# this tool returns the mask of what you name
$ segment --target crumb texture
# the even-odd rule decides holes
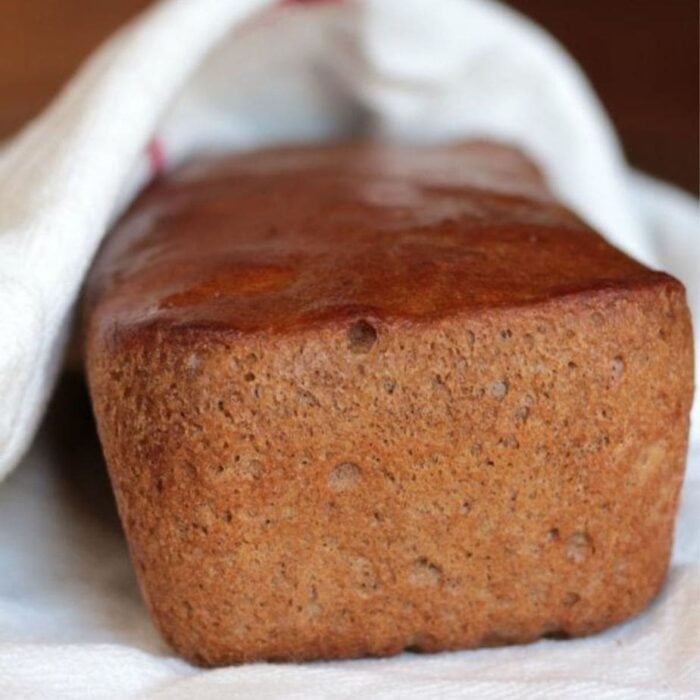
[[[511,150],[480,143],[448,149],[381,150],[360,146],[279,150],[191,165],[150,191],[134,206],[103,250],[90,282],[86,318],[86,360],[95,415],[139,582],[157,627],[178,652],[197,663],[212,665],[249,660],[332,658],[495,645],[594,633],[639,612],[658,590],[666,569],[685,457],[692,384],[691,334],[682,286],[627,259],[552,200],[535,169]]]

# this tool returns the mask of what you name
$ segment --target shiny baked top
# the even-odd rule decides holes
[[[647,269],[616,250],[553,198],[537,169],[519,151],[483,141],[432,147],[394,147],[365,144],[280,148],[194,161],[148,187],[113,230],[99,254],[88,285],[88,300],[102,331],[112,331],[140,326],[209,328],[235,332],[282,331],[357,317],[414,321],[496,306],[534,304],[565,295],[622,287],[633,287],[671,278]]]

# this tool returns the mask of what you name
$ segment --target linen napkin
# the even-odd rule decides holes
[[[94,252],[112,220],[151,177],[199,151],[250,148],[269,143],[329,139],[362,134],[391,141],[443,141],[475,136],[493,137],[521,146],[542,166],[559,196],[617,245],[649,265],[671,271],[686,284],[693,313],[700,311],[700,213],[697,201],[673,188],[629,171],[608,120],[579,69],[551,37],[509,8],[488,0],[338,0],[300,3],[263,0],[164,0],[115,34],[92,56],[51,106],[0,152],[0,454],[0,479],[17,465],[34,439],[60,368],[79,291]],[[430,661],[405,655],[393,660],[277,667],[265,665],[203,673],[173,659],[156,641],[133,587],[121,539],[70,511],[56,487],[56,466],[66,455],[40,435],[22,467],[0,489],[0,694],[105,697],[167,687],[170,679],[188,679],[171,687],[174,694],[292,694],[367,691],[376,681],[379,692],[458,694],[465,690],[517,697],[571,691],[649,697],[698,692],[698,638],[691,623],[699,601],[700,567],[690,514],[686,515],[684,555],[677,554],[666,596],[622,635],[634,641],[627,654],[617,653],[617,632],[564,645],[550,641],[526,648],[439,656]],[[689,477],[685,497],[697,506],[697,482]]]
[[[695,309],[700,303],[698,230],[670,227],[660,236],[644,226],[631,196],[629,173],[608,120],[579,69],[548,34],[504,6],[485,0],[360,0],[274,4],[269,0],[171,0],[160,3],[113,36],[84,66],[46,112],[9,143],[0,159],[0,330],[0,478],[14,466],[33,438],[60,367],[74,304],[89,263],[112,218],[157,169],[170,166],[197,150],[247,148],[266,143],[339,137],[360,132],[390,140],[433,141],[488,135],[520,145],[542,165],[559,195],[616,244],[650,265],[676,269],[688,286]],[[683,221],[697,217],[697,205],[677,200]]]

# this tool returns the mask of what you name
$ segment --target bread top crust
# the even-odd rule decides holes
[[[477,141],[449,146],[405,147],[364,144],[279,148],[194,161],[150,186],[136,201],[103,245],[89,280],[87,294],[91,328],[105,338],[144,328],[215,330],[237,334],[287,332],[360,317],[411,323],[495,307],[532,305],[567,296],[661,284],[679,285],[667,275],[649,270],[614,248],[553,198],[536,167],[515,149],[487,142]]]

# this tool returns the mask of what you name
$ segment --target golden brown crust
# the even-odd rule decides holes
[[[654,283],[663,278],[614,249],[553,199],[533,165],[514,150],[492,144],[476,143],[467,145],[407,149],[364,145],[282,149],[191,164],[152,187],[128,213],[98,260],[90,288],[111,331],[136,332],[142,327],[179,328],[186,326],[232,332],[286,332],[366,314],[388,319],[425,321],[469,310],[538,303],[564,295]]]
[[[87,324],[87,367],[98,427],[142,590],[158,627],[181,655],[207,665],[264,658],[301,659],[396,653],[407,647],[424,651],[533,640],[545,634],[581,635],[597,631],[638,612],[657,591],[666,569],[685,456],[692,378],[690,323],[681,284],[625,258],[552,200],[534,169],[521,156],[500,147],[478,144],[451,149],[391,151],[352,147],[283,150],[227,159],[207,170],[194,165],[148,192],[126,218],[102,253],[90,284]],[[379,193],[370,205],[365,194],[375,186]]]

